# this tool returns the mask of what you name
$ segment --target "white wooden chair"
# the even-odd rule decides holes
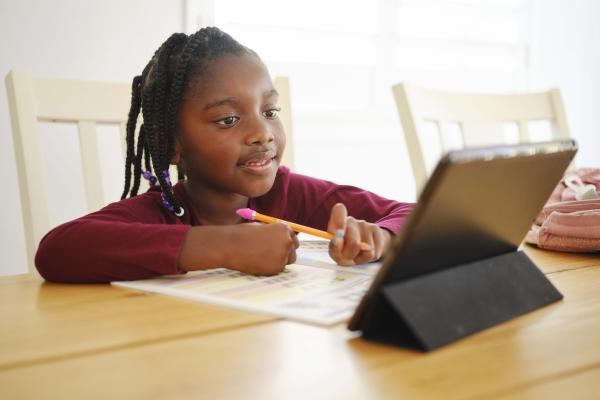
[[[86,209],[90,212],[99,209],[110,202],[104,197],[103,188],[96,182],[102,182],[100,160],[97,139],[96,123],[105,123],[118,124],[120,128],[123,157],[126,151],[125,139],[126,123],[130,106],[131,88],[130,83],[117,83],[62,80],[32,77],[26,70],[12,70],[6,77],[6,84],[13,131],[13,138],[19,185],[29,273],[35,273],[34,256],[39,241],[51,229],[42,159],[42,147],[38,129],[38,122],[69,122],[77,124],[78,130],[86,199]],[[282,77],[275,79],[275,85],[280,94],[282,109],[281,117],[288,135],[288,144],[284,161],[288,166],[293,167],[293,149],[289,92],[289,82],[287,78]],[[140,186],[140,193],[144,192],[148,187]],[[176,169],[171,171],[172,176],[176,176]]]
[[[392,88],[401,122],[412,167],[418,194],[427,180],[427,173],[422,143],[426,122],[433,122],[437,128],[439,145],[443,154],[447,149],[444,142],[444,125],[451,123],[459,124],[463,147],[487,144],[500,144],[504,139],[498,130],[490,130],[490,124],[514,123],[518,126],[519,142],[530,142],[528,122],[546,120],[552,124],[552,139],[566,138],[570,136],[561,95],[559,89],[552,89],[545,92],[514,94],[479,94],[436,91],[418,87],[405,83],[399,83]]]
[[[125,83],[103,83],[34,78],[25,70],[11,70],[6,78],[6,84],[13,131],[13,138],[21,201],[29,273],[35,272],[33,260],[37,245],[45,233],[51,228],[43,166],[43,156],[41,142],[38,132],[38,122],[69,122],[76,123],[78,127],[81,156],[84,180],[87,210],[96,210],[105,205],[102,185],[93,183],[102,182],[96,134],[96,122],[119,124],[122,138],[125,136],[125,127],[130,101],[130,85]]]

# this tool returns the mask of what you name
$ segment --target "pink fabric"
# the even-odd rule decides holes
[[[579,186],[566,187],[565,178],[557,185],[548,202],[536,219],[534,224],[524,240],[529,243],[535,244],[541,248],[572,252],[600,252],[600,169],[583,168],[575,171],[571,171],[564,175],[567,179],[574,174],[581,179]],[[581,190],[582,185],[593,185],[599,198],[586,200],[576,200],[576,192]],[[588,186],[588,197],[590,195]]]
[[[591,184],[595,186],[598,193],[600,193],[600,168],[580,168],[576,170],[567,172],[564,177],[574,174],[580,177],[582,182],[585,184]],[[576,200],[574,190],[566,186],[564,178],[557,186],[548,200],[548,204],[565,201],[571,201]]]

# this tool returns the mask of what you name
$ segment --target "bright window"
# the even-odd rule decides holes
[[[287,75],[291,82],[295,143],[294,148],[298,172],[322,178],[363,187],[385,196],[402,200],[415,200],[413,179],[401,129],[390,88],[395,83],[405,80],[420,85],[443,89],[470,91],[516,91],[524,88],[527,62],[527,34],[525,30],[526,0],[404,0],[357,1],[341,0],[314,0],[294,1],[256,0],[250,1],[220,0],[215,2],[204,1],[211,13],[210,20],[242,43],[257,51],[270,69],[272,76]]]

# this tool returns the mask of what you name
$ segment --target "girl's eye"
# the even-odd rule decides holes
[[[215,122],[218,124],[224,126],[232,126],[236,124],[239,119],[239,117],[233,116],[229,116]]]
[[[281,110],[281,108],[274,108],[266,111],[262,114],[267,118],[270,119],[274,119],[278,117],[278,114]]]

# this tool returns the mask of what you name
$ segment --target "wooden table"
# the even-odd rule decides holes
[[[158,295],[140,293],[104,285],[67,285],[46,283],[35,277],[6,277],[0,279],[0,399],[33,398],[93,398],[294,399],[549,399],[600,399],[600,257],[547,252],[526,246],[527,253],[565,296],[564,300],[467,338],[431,353],[425,353],[368,342],[347,331],[343,325],[327,329]]]

